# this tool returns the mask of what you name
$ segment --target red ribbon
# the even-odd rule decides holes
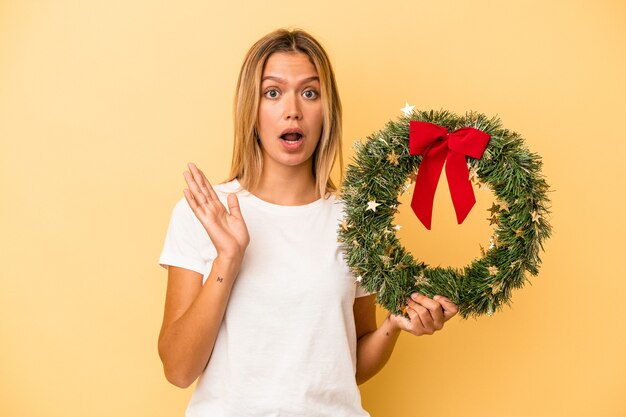
[[[477,159],[481,157],[490,139],[490,135],[480,130],[470,127],[464,127],[450,133],[445,127],[430,123],[410,120],[409,149],[411,155],[423,155],[418,171],[411,206],[417,217],[429,231],[431,228],[432,210],[435,191],[445,161],[447,179],[458,223],[462,223],[475,203],[475,198],[470,180],[465,155],[470,156]]]

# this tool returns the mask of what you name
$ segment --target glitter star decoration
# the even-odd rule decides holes
[[[498,205],[500,206],[500,210],[503,211],[509,211],[509,204],[504,201],[498,201]]]
[[[399,163],[398,159],[398,155],[396,155],[394,150],[393,149],[389,155],[387,155],[387,159],[392,165],[397,166]]]
[[[362,282],[363,277],[360,275],[356,278],[356,282],[360,282],[358,283]]]
[[[494,202],[491,207],[486,211],[489,211],[490,212],[492,216],[499,212],[500,210],[500,206]]]
[[[534,210],[531,212],[532,222],[540,223],[539,222],[540,216],[536,210]]]
[[[495,215],[494,215],[491,217],[486,219],[490,221],[489,224],[489,225],[498,224],[498,217]]]
[[[428,283],[427,279],[422,271],[421,273],[417,276],[414,276],[415,281],[415,285],[418,286],[423,285]]]
[[[407,101],[405,104],[405,107],[400,110],[407,116],[410,116],[413,112],[413,110],[415,106],[410,106]]]
[[[491,275],[494,276],[498,274],[499,271],[497,267],[492,265],[487,268],[490,276]]]
[[[340,224],[341,228],[345,231],[349,230],[348,229],[348,224],[346,220],[344,219]]]
[[[378,203],[375,201],[368,201],[366,211],[369,210],[373,211],[375,212],[377,207],[380,206],[380,203]]]
[[[486,183],[480,182],[478,182],[478,188],[483,191],[490,191],[492,190],[490,185]]]
[[[477,182],[478,180],[478,172],[477,174],[478,169],[475,167],[470,166],[470,164],[468,164],[469,174],[469,180],[472,182]]]

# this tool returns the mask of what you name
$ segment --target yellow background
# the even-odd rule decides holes
[[[529,148],[543,157],[544,172],[551,187],[553,237],[547,241],[540,275],[514,294],[512,306],[477,320],[454,318],[432,337],[402,334],[387,367],[361,387],[364,407],[375,417],[626,416],[626,312],[623,264],[625,221],[624,119],[626,115],[626,5],[621,1],[442,1],[205,2],[3,0],[0,4],[0,416],[100,417],[182,415],[191,393],[166,383],[156,349],[165,293],[166,271],[157,265],[171,211],[186,185],[182,176],[188,161],[195,161],[215,183],[223,179],[229,170],[232,141],[231,107],[238,70],[247,48],[262,35],[278,27],[301,27],[316,36],[326,47],[335,66],[345,111],[345,151],[351,157],[353,144],[398,116],[406,100],[420,109],[473,110],[500,117],[505,127],[523,134]],[[478,202],[465,224],[456,226],[444,175],[436,198],[433,230],[427,233],[403,211],[404,243],[415,255],[434,265],[464,265],[478,254],[478,243],[488,244],[487,212],[491,193],[476,190]]]

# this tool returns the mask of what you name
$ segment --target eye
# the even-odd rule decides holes
[[[314,99],[318,97],[318,92],[315,90],[311,89],[303,91],[303,95],[308,99]]]
[[[279,92],[277,89],[273,88],[268,90],[264,93],[265,97],[266,97],[270,99],[274,99],[278,97],[279,93]]]

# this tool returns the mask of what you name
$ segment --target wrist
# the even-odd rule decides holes
[[[398,336],[401,332],[401,328],[398,322],[397,317],[398,316],[394,316],[390,313],[389,312],[386,318],[381,325],[382,328],[384,328],[385,332],[389,334],[389,335],[393,335]]]
[[[231,273],[235,275],[237,274],[240,268],[242,262],[243,256],[229,256],[219,255],[214,259],[213,264],[214,266],[219,268],[225,273]]]

